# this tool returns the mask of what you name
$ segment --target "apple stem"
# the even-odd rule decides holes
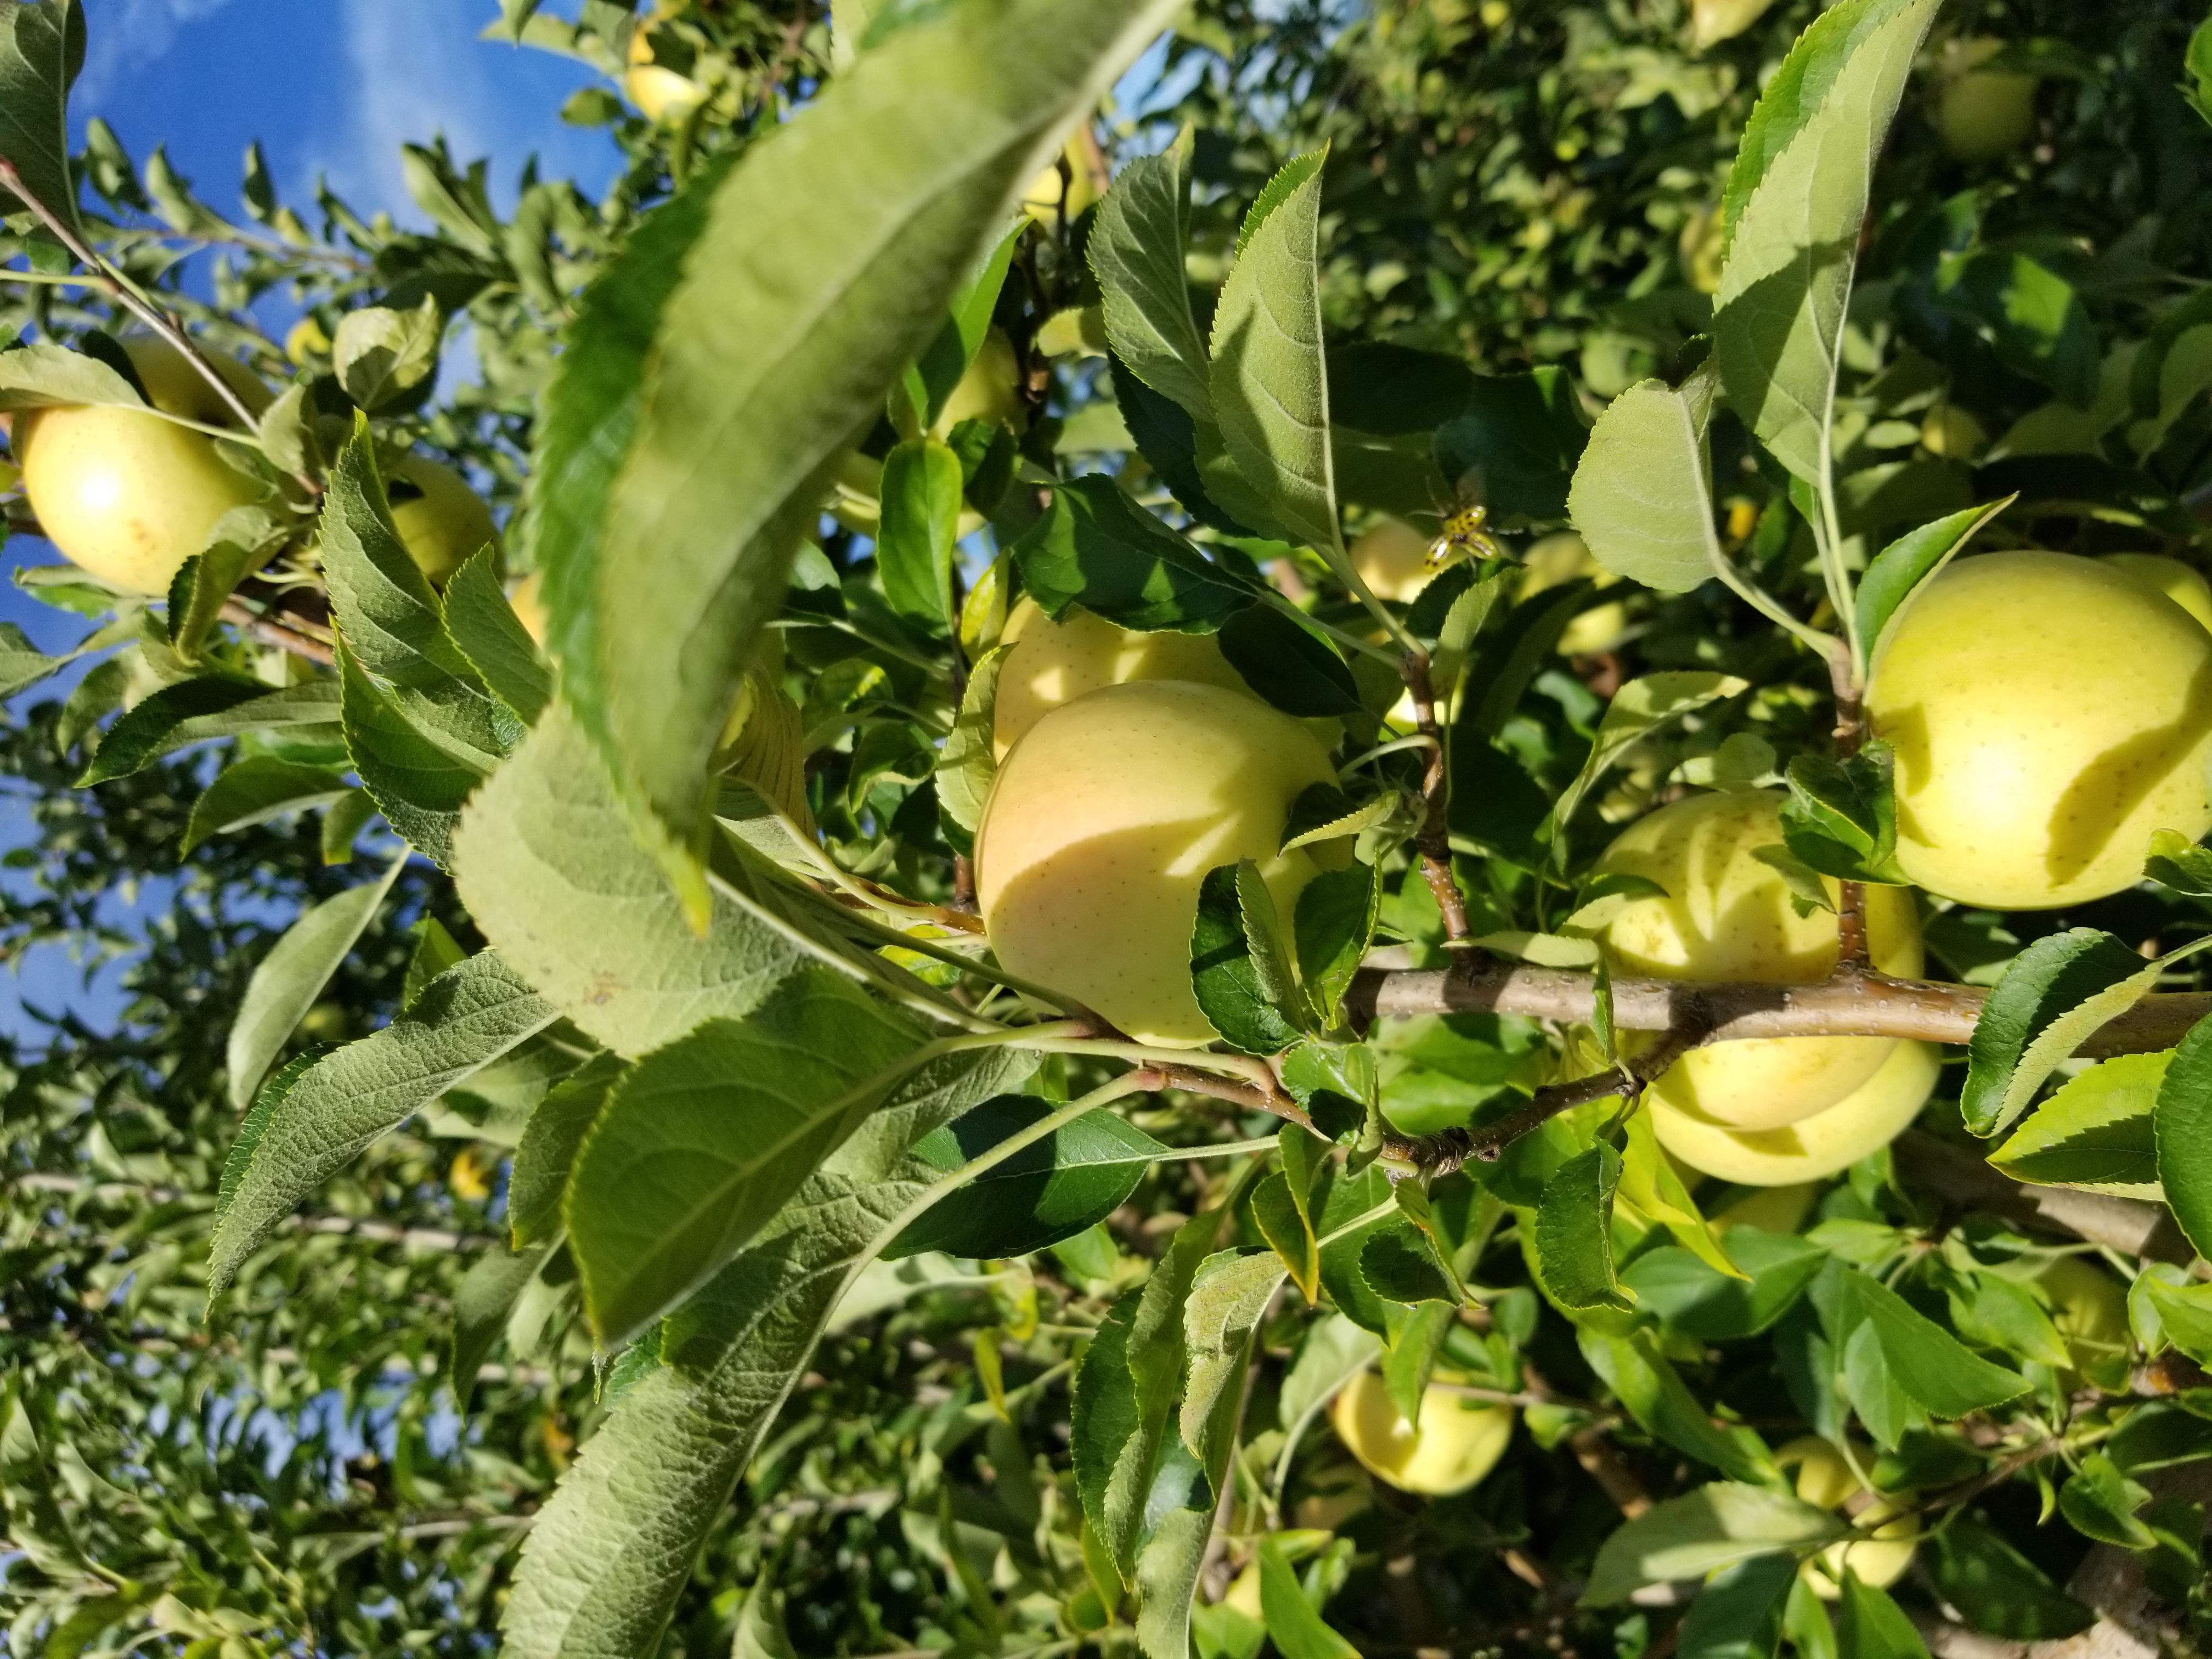
[[[1401,660],[1401,672],[1413,706],[1418,732],[1430,742],[1422,784],[1424,821],[1415,840],[1424,877],[1442,915],[1447,944],[1455,945],[1468,939],[1471,931],[1465,902],[1451,866],[1448,818],[1448,778],[1446,757],[1438,726],[1429,655],[1417,647],[1408,651]],[[1480,953],[1458,951],[1454,960],[1466,963]]]
[[[143,290],[88,245],[66,221],[33,191],[13,163],[0,157],[0,185],[23,203],[78,261],[94,275],[90,285],[103,288],[113,300],[180,353],[238,417],[247,439],[258,431],[258,420],[238,391],[204,354],[174,316],[157,306]],[[322,494],[320,483],[302,472],[291,475],[313,500]]]
[[[1832,735],[1840,757],[1847,759],[1858,753],[1865,738],[1863,692],[1852,647],[1839,640],[1829,653],[1828,659],[1837,720]],[[1840,881],[1838,909],[1839,975],[1861,975],[1873,972],[1867,923],[1865,886],[1861,882]]]

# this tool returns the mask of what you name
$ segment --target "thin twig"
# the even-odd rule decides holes
[[[237,626],[251,638],[326,667],[335,665],[335,647],[253,610],[235,598],[225,600],[219,613],[222,619]]]
[[[1401,672],[1413,703],[1419,734],[1431,744],[1422,783],[1424,820],[1416,841],[1425,878],[1443,916],[1446,942],[1455,945],[1468,939],[1470,933],[1467,908],[1452,867],[1449,834],[1447,763],[1437,722],[1429,655],[1418,648],[1408,652],[1401,660]]]

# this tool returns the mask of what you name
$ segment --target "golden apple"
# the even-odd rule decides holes
[[[1666,1152],[1683,1165],[1715,1178],[1747,1186],[1787,1187],[1824,1179],[1884,1146],[1914,1120],[1933,1091],[1941,1067],[1936,1048],[1919,1042],[1899,1041],[1869,1081],[1826,1110],[1779,1128],[1738,1130],[1653,1096],[1650,1101],[1654,1133]]]
[[[1397,518],[1384,516],[1361,533],[1348,550],[1354,568],[1378,598],[1407,604],[1415,599],[1435,574],[1429,567],[1428,551],[1436,538]]]
[[[2132,1335],[2127,1309],[2128,1286],[2094,1259],[2079,1255],[2054,1257],[2035,1277],[2048,1302],[2052,1325],[2068,1347],[2076,1370],[2112,1391],[2124,1390]]]
[[[1871,1540],[1832,1545],[1802,1571],[1806,1582],[1822,1599],[1837,1600],[1846,1566],[1868,1585],[1884,1589],[1899,1579],[1911,1563],[1921,1529],[1917,1514],[1895,1517],[1899,1505],[1877,1495],[1856,1507],[1850,1518],[1856,1526],[1874,1532]],[[1800,1500],[1829,1510],[1840,1510],[1868,1490],[1834,1444],[1818,1436],[1806,1436],[1790,1443],[1776,1452],[1776,1463],[1784,1469],[1796,1468],[1796,1491]],[[1863,1468],[1871,1459],[1872,1453],[1862,1451],[1857,1461]]]
[[[522,578],[508,596],[509,604],[525,630],[541,648],[545,645],[550,628],[550,617],[543,595],[543,572],[533,570]]]
[[[1781,791],[1697,794],[1663,807],[1631,825],[1601,857],[1599,872],[1638,875],[1656,883],[1668,896],[1634,898],[1618,913],[1607,929],[1606,949],[1616,972],[1668,978],[1791,984],[1817,982],[1832,972],[1838,952],[1837,918],[1825,910],[1798,916],[1781,873],[1753,855],[1757,848],[1782,843]],[[1802,1037],[1740,1040],[1713,1043],[1688,1053],[1655,1083],[1651,1097],[1668,1107],[1731,1128],[1771,1130],[1820,1115],[1869,1083],[1889,1056],[1895,1040],[1878,1037]],[[1916,977],[1923,968],[1919,927],[1911,898],[1902,889],[1873,886],[1867,890],[1868,931],[1874,965],[1886,975]]]
[[[1423,1393],[1418,1428],[1401,1413],[1379,1373],[1364,1371],[1340,1391],[1331,1406],[1332,1424],[1347,1449],[1372,1474],[1402,1491],[1436,1497],[1470,1490],[1495,1468],[1510,1443],[1516,1414],[1510,1406],[1471,1400],[1448,1384],[1431,1382]]]
[[[2179,560],[2166,556],[2137,552],[2120,552],[2104,556],[2100,562],[2142,582],[2175,602],[2209,629],[2212,629],[2212,586],[2202,574]]]
[[[1998,909],[2053,908],[2104,896],[2136,883],[2151,833],[2170,828],[2195,841],[2212,827],[2212,635],[2181,606],[2130,575],[2098,561],[2038,550],[1985,554],[1959,561],[1924,586],[1887,632],[1872,665],[1866,711],[1873,731],[1896,748],[1899,866],[1918,885],[1959,902]]]
[[[976,419],[1008,424],[1018,432],[1026,425],[1026,407],[1019,394],[1020,365],[1010,337],[995,325],[989,329],[972,362],[948,396],[931,431],[941,439],[963,420]]]
[[[1000,757],[1049,711],[1106,685],[1145,681],[1186,680],[1249,695],[1246,682],[1223,656],[1215,635],[1129,631],[1076,606],[1056,623],[1026,596],[1016,603],[1001,635],[1001,642],[1013,645],[1000,669],[994,708],[994,747]]]
[[[641,24],[633,33],[628,51],[629,68],[623,76],[623,92],[648,120],[659,125],[676,125],[707,100],[708,91],[685,75],[655,63],[650,31]],[[655,20],[665,14],[656,10]]]
[[[1062,151],[1067,175],[1063,178],[1060,161],[1046,167],[1036,175],[1024,193],[1020,208],[1035,222],[1048,228],[1054,226],[1063,214],[1071,223],[1102,197],[1083,145],[1072,137]]]
[[[1717,204],[1693,211],[1683,224],[1677,240],[1677,265],[1686,283],[1700,293],[1717,295],[1720,288],[1724,251],[1722,210]]]
[[[442,586],[466,560],[487,545],[497,548],[500,539],[489,507],[453,468],[426,457],[408,453],[388,464],[385,482],[393,522],[410,556],[434,586]]]
[[[211,437],[139,409],[103,406],[64,406],[21,411],[15,419],[12,438],[27,497],[48,538],[69,560],[119,589],[149,594],[164,593],[185,560],[201,551],[216,522],[228,511],[262,500],[262,483],[222,459]],[[210,425],[235,425],[235,412],[179,350],[151,336],[128,336],[121,341],[155,409]],[[270,394],[243,366],[219,356],[211,359],[251,409],[265,408]]]
[[[1694,0],[1692,10],[1692,32],[1693,46],[1698,52],[1744,33],[1767,10],[1773,0]]]
[[[1992,36],[1948,42],[1944,57],[1945,82],[1939,96],[1936,123],[1944,148],[1954,158],[1968,161],[1989,161],[2001,157],[2024,143],[2033,134],[2038,77],[2029,74],[1983,70],[1978,67],[2002,51],[2007,42]]]
[[[1304,788],[1334,779],[1328,753],[1299,722],[1243,693],[1180,680],[1108,685],[1046,714],[1009,752],[999,769],[976,837],[978,893],[987,933],[1000,963],[1012,973],[1066,994],[1143,1043],[1196,1047],[1215,1039],[1192,990],[1188,955],[1200,886],[1209,870],[1247,858],[1256,860],[1279,915],[1287,918],[1316,866],[1304,849],[1277,852],[1292,804]]]
[[[1947,402],[1932,408],[1923,420],[1919,442],[1934,455],[1953,459],[1967,459],[1976,453],[1987,443],[1987,432],[1969,411]]]

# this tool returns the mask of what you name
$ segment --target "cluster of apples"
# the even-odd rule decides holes
[[[2212,589],[2186,565],[2154,555],[2088,557],[2024,549],[1962,558],[1922,587],[1887,630],[1871,668],[1867,719],[1897,757],[1898,866],[1912,884],[1944,900],[2001,910],[2074,907],[2133,884],[2153,831],[2174,829],[2194,840],[2212,826]],[[1187,954],[1200,884],[1211,868],[1248,857],[1256,861],[1283,916],[1319,866],[1310,849],[1279,850],[1292,803],[1307,786],[1334,781],[1326,736],[1255,697],[1207,635],[1130,634],[1077,609],[1056,623],[1024,600],[1012,615],[994,732],[1004,760],[977,838],[979,892],[988,935],[1007,969],[1064,993],[1147,1044],[1201,1045],[1213,1036],[1192,994]],[[1660,1141],[1683,1164],[1730,1182],[1780,1187],[1825,1177],[1887,1142],[1924,1104],[1938,1072],[1931,1045],[1881,1037],[1834,1036],[1717,1042],[1685,1055],[1650,1091]],[[1698,793],[1665,805],[1628,828],[1599,860],[1598,872],[1639,875],[1664,892],[1633,898],[1611,922],[1605,947],[1617,972],[1691,980],[1808,984],[1828,977],[1838,963],[1838,921],[1826,910],[1799,915],[1783,874],[1757,854],[1784,842],[1779,790]],[[1870,887],[1866,905],[1872,964],[1881,974],[1913,978],[1923,969],[1918,910],[1908,888]]]
[[[229,511],[261,501],[267,490],[262,478],[225,460],[215,437],[166,416],[237,430],[236,413],[182,352],[156,336],[133,333],[119,340],[152,408],[64,404],[16,413],[9,440],[22,475],[22,489],[45,534],[69,560],[120,592],[151,595],[165,594],[185,561],[203,550],[219,520]],[[455,470],[428,457],[406,453],[387,462],[385,479],[394,525],[410,556],[431,582],[441,585],[471,556],[499,538],[489,509]],[[237,361],[216,355],[210,359],[249,410],[259,415],[273,400],[268,387]]]

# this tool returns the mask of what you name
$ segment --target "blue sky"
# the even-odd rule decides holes
[[[80,139],[86,119],[104,118],[141,163],[158,143],[210,204],[243,217],[238,187],[247,144],[259,139],[282,196],[313,223],[314,181],[322,175],[364,216],[383,210],[402,223],[428,228],[402,184],[399,146],[443,132],[459,161],[490,155],[495,201],[509,208],[525,159],[537,153],[542,177],[570,177],[595,196],[615,174],[617,153],[603,131],[568,126],[556,113],[570,92],[599,78],[581,64],[477,37],[497,15],[496,0],[85,0],[89,48],[71,111]],[[58,949],[33,951],[15,974],[0,973],[0,1031],[31,1034],[25,1001],[52,1010],[66,1005],[100,1026],[111,1024],[120,1003],[112,968],[89,985]],[[82,621],[34,603],[9,583],[0,584],[0,613],[49,652],[66,647],[85,631]],[[0,792],[0,847],[19,844],[29,835],[27,815]],[[112,907],[118,921],[165,903],[166,891],[150,884],[128,903],[118,894]],[[52,563],[56,556],[44,544],[18,539],[4,550],[11,565]],[[27,694],[46,697],[64,679]]]

